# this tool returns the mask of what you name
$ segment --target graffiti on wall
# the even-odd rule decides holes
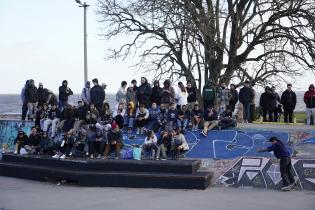
[[[23,130],[26,134],[29,134],[32,126],[33,126],[33,123],[32,122],[16,120],[0,120],[0,145],[5,144],[7,144],[11,150],[14,146],[13,145],[14,140],[17,136],[17,134],[19,130]]]
[[[193,132],[189,129],[185,134],[185,136],[190,148],[190,149],[182,155],[187,158],[216,159],[233,159],[244,156],[272,157],[273,153],[257,153],[257,149],[269,146],[270,144],[266,141],[272,136],[276,136],[286,143],[289,149],[293,153],[299,153],[299,158],[304,155],[308,157],[315,154],[315,131],[298,131],[294,132],[282,131],[247,130],[234,129],[236,130],[216,130],[209,132],[207,137],[205,137],[198,132]],[[13,142],[19,129],[23,130],[28,134],[30,133],[30,129],[33,123],[27,121],[25,122],[18,120],[0,120],[0,145],[4,143],[9,145],[12,150],[13,146]],[[132,151],[133,145],[139,145],[143,144],[145,136],[143,135],[138,135],[134,134],[134,138],[129,139],[125,132],[123,138],[125,146],[122,152],[122,157],[128,158],[132,157]]]
[[[252,187],[274,189],[280,189],[282,186],[282,181],[280,173],[279,164],[272,159],[264,157],[242,157],[231,167],[222,175],[216,180],[216,184],[231,187]],[[293,169],[292,168],[293,175],[297,177],[299,181],[296,188],[302,190],[315,190],[315,159],[292,159],[292,163]]]

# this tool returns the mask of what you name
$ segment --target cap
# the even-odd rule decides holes
[[[41,82],[39,82],[39,86],[43,86],[43,83]]]
[[[280,140],[276,137],[274,136],[270,138],[269,141],[269,142],[278,141]]]
[[[94,82],[98,83],[98,80],[99,79],[95,78],[91,81]]]

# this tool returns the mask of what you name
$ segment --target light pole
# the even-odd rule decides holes
[[[79,4],[79,7],[83,7],[84,9],[84,86],[88,80],[88,76],[87,59],[87,40],[86,23],[86,8],[91,5],[89,5],[85,4],[87,3],[85,2],[82,4],[80,0],[75,0],[75,2]]]

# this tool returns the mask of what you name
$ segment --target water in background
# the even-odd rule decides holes
[[[20,95],[12,95],[0,94],[0,113],[1,115],[6,114],[20,114],[21,112],[22,103],[21,100]],[[305,105],[303,101],[304,92],[296,92],[297,96],[297,105],[295,111],[305,111]],[[115,99],[115,95],[111,94],[106,94],[106,99],[109,103],[112,108],[116,103]],[[69,103],[76,105],[78,100],[79,98],[80,100],[80,95],[76,94],[77,95],[70,96],[69,99]],[[256,105],[259,104],[259,100],[261,93],[257,93],[255,99],[255,101]]]

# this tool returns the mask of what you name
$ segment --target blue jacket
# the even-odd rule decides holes
[[[282,157],[290,157],[290,153],[287,149],[285,145],[284,145],[282,141],[278,141],[277,143],[273,144],[266,149],[270,152],[273,151],[274,154],[277,159],[278,157],[278,159]]]

